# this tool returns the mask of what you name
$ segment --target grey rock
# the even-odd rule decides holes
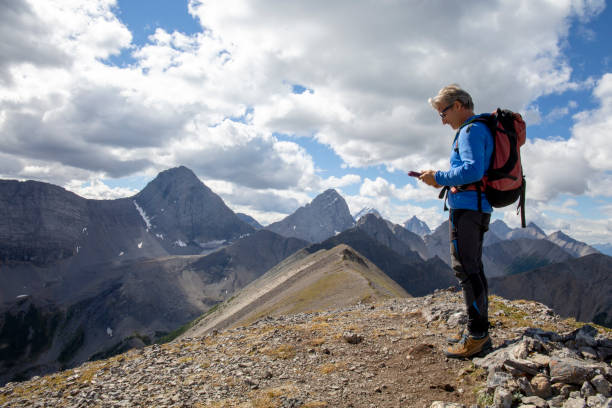
[[[598,356],[601,361],[609,361],[612,356],[612,347],[608,347],[600,346],[597,349]]]
[[[548,402],[550,408],[561,408],[563,405],[565,401],[565,399],[563,396],[559,395],[558,395],[548,399],[547,403]]]
[[[515,346],[514,345],[513,351],[512,353],[515,358],[520,359],[525,359],[529,355],[530,349],[529,351],[529,346],[528,339],[524,338],[524,339]]]
[[[591,347],[587,346],[582,346],[584,347],[580,347],[579,351],[581,355],[585,358],[595,360],[599,359],[598,358],[598,354],[597,350]]]
[[[520,373],[524,373],[529,374],[533,376],[539,374],[538,368],[537,364],[525,359],[508,359],[504,362],[504,366],[509,367],[516,370]]]
[[[591,381],[592,384],[597,391],[599,393],[606,397],[612,397],[612,385],[603,375],[599,374],[592,378]]]
[[[570,398],[563,404],[563,408],[586,408],[586,403],[584,399],[580,398]]]
[[[525,377],[524,376],[520,376],[517,380],[518,386],[523,395],[528,396],[533,396],[535,395],[535,391],[532,385],[529,380]]]
[[[462,311],[451,314],[447,321],[447,325],[451,328],[457,327],[461,327],[467,323],[467,314],[463,311]]]
[[[592,385],[587,381],[585,381],[582,386],[580,392],[582,397],[587,398],[587,397],[596,395],[596,392]]]
[[[498,387],[495,391],[494,396],[494,404],[495,408],[511,408],[512,404],[512,394],[509,390],[502,387]]]
[[[532,337],[538,337],[547,341],[559,342],[562,341],[562,336],[555,332],[543,330],[539,328],[529,328],[523,333],[527,336]]]
[[[503,371],[504,361],[512,357],[513,348],[508,346],[506,347],[502,347],[488,354],[484,357],[480,358],[474,358],[472,361],[476,367],[480,367],[485,369],[489,371]]]
[[[363,340],[363,336],[357,334],[352,332],[344,332],[343,337],[344,341],[350,344],[358,344],[362,342]]]
[[[465,408],[465,405],[456,403],[451,403],[439,401],[434,401],[430,406],[430,408]]]
[[[602,395],[598,394],[593,396],[589,396],[587,399],[587,406],[590,408],[599,408],[605,406],[606,402],[606,398]]]
[[[487,380],[487,388],[492,389],[499,387],[506,387],[510,381],[513,381],[513,376],[506,372],[490,371]]]
[[[593,347],[597,346],[597,342],[595,337],[598,333],[597,329],[590,325],[586,325],[578,329],[575,337],[576,343],[579,347],[582,346],[586,346]]]
[[[548,408],[548,404],[544,399],[537,396],[527,396],[529,397],[524,397],[521,399],[521,403],[526,404],[530,404],[536,407],[537,408]]]

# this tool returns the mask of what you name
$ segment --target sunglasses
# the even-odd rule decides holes
[[[447,111],[455,105],[453,104],[457,101],[455,101],[449,105],[440,112],[439,111],[439,115],[441,118],[445,118],[446,114],[446,110]]]

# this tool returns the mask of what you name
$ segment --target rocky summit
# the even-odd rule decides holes
[[[266,228],[276,233],[286,237],[295,237],[313,243],[320,242],[341,232],[353,226],[354,221],[344,198],[335,190],[329,189],[319,195],[310,203],[298,209],[293,213],[282,220],[269,225]]]
[[[495,349],[484,357],[467,360],[447,359],[441,351],[447,346],[445,339],[465,323],[461,294],[448,289],[424,297],[395,299],[290,315],[262,318],[246,326],[211,332],[204,336],[183,338],[170,343],[145,347],[104,360],[86,363],[79,367],[20,383],[9,383],[0,390],[0,407],[378,407],[566,407],[610,407],[612,387],[612,335],[609,329],[581,324],[558,316],[542,304],[526,301],[510,301],[497,297],[490,298],[491,333]]]

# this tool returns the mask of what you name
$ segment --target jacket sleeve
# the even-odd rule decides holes
[[[438,171],[435,176],[436,181],[439,185],[446,186],[457,186],[472,183],[482,179],[489,164],[485,162],[485,145],[489,132],[485,125],[480,123],[473,123],[461,129],[457,139],[458,151],[458,156],[451,160],[451,169],[448,171]]]

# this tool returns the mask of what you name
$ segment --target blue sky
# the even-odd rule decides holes
[[[265,0],[228,0],[223,2],[96,0],[68,5],[58,0],[15,0],[0,19],[0,178],[34,179],[57,184],[86,197],[111,199],[135,194],[161,170],[180,165],[188,166],[234,210],[251,214],[264,225],[282,218],[330,187],[339,190],[353,213],[370,206],[398,224],[415,215],[435,228],[446,218],[436,191],[404,175],[409,170],[446,168],[453,130],[443,127],[426,100],[446,84],[459,83],[473,95],[477,111],[488,111],[500,106],[522,112],[528,123],[528,142],[524,149],[525,172],[528,179],[528,218],[549,233],[560,229],[577,239],[590,243],[612,243],[612,143],[607,142],[612,129],[612,10],[602,0],[422,2],[418,3],[354,1],[277,2]],[[518,226],[518,218],[511,209],[494,213],[512,226]]]

